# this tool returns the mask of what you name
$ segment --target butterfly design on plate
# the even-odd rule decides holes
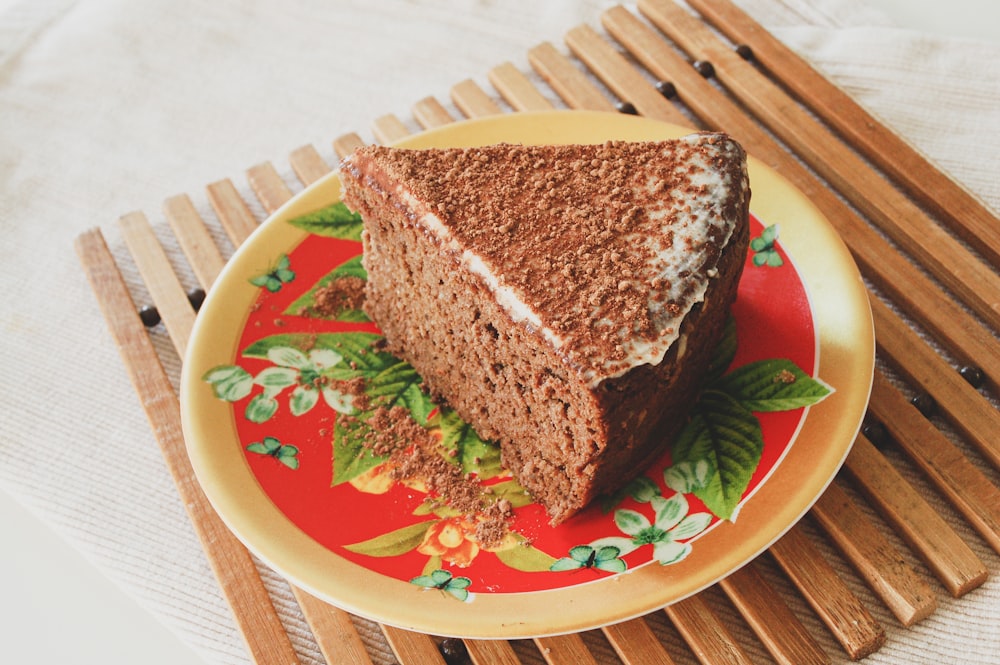
[[[569,557],[564,557],[558,560],[550,567],[550,571],[557,572],[580,569],[594,569],[616,573],[624,572],[627,568],[627,564],[619,556],[621,552],[619,548],[614,546],[604,546],[596,548],[589,545],[580,545],[569,549]]]
[[[750,243],[750,248],[754,252],[752,260],[754,265],[758,267],[778,267],[782,266],[784,262],[777,250],[775,246],[779,233],[778,225],[772,225],[765,228],[760,236],[753,238]]]
[[[255,276],[249,279],[250,283],[256,286],[266,288],[269,292],[274,293],[278,292],[284,285],[294,280],[296,275],[290,268],[290,260],[287,254],[281,254],[275,265],[266,272]]]
[[[282,444],[277,438],[270,436],[265,436],[261,442],[253,442],[245,448],[250,452],[270,456],[289,468],[294,470],[299,468],[298,448],[292,445]]]
[[[472,584],[469,578],[460,576],[458,577],[453,576],[451,572],[442,569],[438,569],[433,571],[430,575],[423,575],[416,577],[411,580],[412,584],[429,589],[437,589],[445,592],[451,595],[455,598],[463,602],[469,600],[469,594],[468,587]]]

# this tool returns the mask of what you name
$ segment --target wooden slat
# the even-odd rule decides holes
[[[755,60],[763,65],[788,88],[809,105],[811,109],[845,136],[849,142],[905,187],[909,193],[930,208],[967,242],[979,251],[996,267],[1000,268],[1000,221],[981,201],[928,161],[925,157],[860,106],[852,97],[825,78],[802,58],[767,32],[748,15],[728,0],[689,0],[689,4],[736,43],[744,43],[750,46]]]
[[[980,393],[973,387],[943,358],[931,348],[922,342],[916,332],[878,300],[873,298],[871,304],[879,356],[889,361],[912,382],[934,398],[942,415],[979,450],[995,468],[1000,469],[1000,438],[996,437],[1000,429],[1000,412]],[[999,348],[995,339],[991,351]]]
[[[771,655],[779,665],[822,665],[830,662],[829,657],[773,588],[759,573],[754,564],[750,563],[719,582],[720,586]]]
[[[602,630],[624,665],[673,665],[674,661],[643,617],[607,626]]]
[[[298,179],[305,185],[309,185],[318,180],[331,171],[330,167],[316,149],[311,145],[305,145],[291,152],[289,156],[289,162]]]
[[[745,651],[733,637],[727,628],[717,618],[701,595],[695,595],[666,607],[665,611],[671,621],[702,665],[751,665],[751,661]]]
[[[366,143],[355,133],[347,133],[334,140],[333,145],[335,151],[338,156],[343,158]],[[403,134],[398,137],[399,139],[406,135],[406,128],[402,127]],[[384,143],[387,142],[380,138],[379,140]],[[389,121],[384,122],[389,123]]]
[[[488,72],[488,77],[491,83],[501,96],[517,111],[542,111],[554,108],[553,104],[533,85],[526,75],[508,61],[495,67]]]
[[[549,42],[545,42],[531,49],[528,54],[529,61],[533,68],[570,108],[577,109],[604,111],[615,111],[614,105],[590,80],[587,76]]]
[[[690,65],[663,36],[637,17],[629,10],[620,5],[610,8],[601,14],[601,24],[613,38],[617,41],[658,80],[675,84],[679,98],[700,118],[715,129],[724,129],[747,147],[757,146],[761,156],[770,156],[770,151],[761,148],[778,145],[768,141],[766,133],[734,103],[716,90],[698,73]]]
[[[259,200],[265,204],[265,208],[272,213],[276,210],[277,206],[268,204],[278,201],[284,202],[291,198],[292,192],[277,172],[274,166],[268,161],[249,168],[247,174],[250,185]]]
[[[292,590],[296,600],[316,640],[317,644],[327,663],[359,665],[372,665],[372,661],[361,638],[348,613],[332,606],[293,586]]]
[[[194,323],[195,314],[182,285],[175,275],[167,257],[145,215],[140,212],[134,212],[122,216],[119,221],[123,236],[170,336],[174,340],[179,356],[184,357],[187,341]]]
[[[597,665],[596,661],[584,642],[580,633],[547,637],[535,638],[534,642],[548,665]]]
[[[180,423],[180,406],[170,381],[140,319],[112,255],[99,231],[92,230],[77,237],[75,248],[150,424],[192,523],[223,593],[232,609],[235,620],[253,661],[262,665],[299,663],[298,659],[249,553],[229,530],[213,510],[196,479],[188,459]]]
[[[857,596],[853,594],[830,565],[815,548],[799,526],[794,526],[781,539],[771,546],[769,551],[812,608],[852,659],[860,659],[874,652],[884,644],[886,638],[884,629],[873,617]]]
[[[434,640],[431,636],[390,626],[382,625],[381,629],[391,649],[401,665],[447,665]]]
[[[1000,490],[974,465],[897,390],[882,373],[877,371],[873,385],[869,411],[886,427],[898,444],[952,504],[969,522],[994,550],[1000,553]]]
[[[163,208],[164,214],[179,244],[202,287],[207,290],[215,280],[225,264],[225,260],[211,236],[201,217],[195,208],[189,196],[181,194],[166,199]]]
[[[428,96],[418,101],[414,106],[412,110],[414,117],[421,126],[425,129],[431,129],[449,124],[455,120],[445,107],[434,97]]]
[[[888,235],[993,327],[1000,330],[1000,273],[980,260],[877,172],[861,157],[797,104],[779,87],[717,38],[711,30],[672,0],[639,0],[640,11],[694,58],[711,62],[719,81],[806,162],[871,219]]]
[[[231,242],[236,246],[241,245],[257,227],[258,223],[230,180],[221,180],[208,185],[207,190],[209,201],[212,206]]]
[[[812,508],[812,515],[862,578],[890,609],[903,626],[910,626],[930,615],[937,608],[937,601],[929,585],[918,575],[897,550],[855,504],[838,483],[833,482]]]
[[[465,79],[452,87],[450,94],[452,101],[463,115],[469,118],[475,118],[499,114],[503,112],[499,105],[477,84],[471,79]]]
[[[878,509],[883,517],[923,560],[940,581],[953,596],[958,597],[978,587],[987,579],[988,570],[982,561],[930,504],[905,480],[891,463],[863,436],[858,436],[845,463],[845,468],[872,505]]]
[[[639,114],[655,119],[683,126],[690,125],[690,121],[671,103],[616,50],[593,29],[585,24],[569,30],[565,38],[565,42],[572,52],[585,63],[598,78],[623,101],[632,104]]]
[[[374,120],[372,126],[372,130],[375,137],[378,142],[384,144],[391,144],[409,135],[410,133],[407,127],[400,119],[393,115],[389,114],[378,117]]]
[[[473,665],[522,665],[510,643],[504,640],[465,640],[464,643]]]
[[[994,334],[984,328],[921,271],[902,256],[833,192],[780,146],[746,114],[744,110],[694,70],[661,35],[620,5],[602,14],[602,25],[619,41],[657,78],[674,83],[679,99],[710,127],[725,131],[738,139],[749,151],[783,175],[810,199],[835,227],[854,257],[864,275],[914,319],[921,321],[927,331],[957,356],[979,365],[994,382],[1000,382],[1000,347]],[[898,355],[905,359],[908,347],[902,347]]]
[[[291,190],[282,191],[279,186],[280,178],[276,172],[259,174],[261,190],[265,192],[267,196],[263,196],[255,188],[255,192],[260,203],[269,214],[272,214],[293,197]]]

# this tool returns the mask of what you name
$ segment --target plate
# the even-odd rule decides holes
[[[480,440],[455,414],[428,401],[412,368],[378,348],[379,331],[354,300],[366,274],[360,266],[360,222],[341,205],[336,173],[316,182],[269,218],[234,255],[211,290],[196,321],[181,378],[182,421],[189,454],[199,482],[222,519],[251,551],[297,586],[345,610],[387,624],[432,634],[473,638],[522,638],[586,630],[640,616],[698,592],[750,561],[784,533],[811,507],[843,464],[866,410],[874,364],[874,334],[866,292],[849,252],[829,224],[804,196],[758,160],[750,159],[752,239],[727,341],[718,352],[728,370],[705,391],[683,439],[624,492],[596,503],[557,528],[501,468],[495,447]],[[489,537],[475,531],[483,515],[460,515],[431,501],[424,483],[396,481],[387,462],[362,441],[379,427],[369,409],[375,404],[403,406],[403,420],[438,439],[442,454],[493,495],[511,500],[515,516]],[[495,143],[579,143],[672,138],[691,130],[633,116],[573,111],[505,115],[458,123],[401,141],[405,147],[469,146]]]

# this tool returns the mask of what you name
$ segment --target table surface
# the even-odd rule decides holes
[[[204,662],[199,656],[135,603],[41,521],[0,490],[0,521],[4,526],[4,546],[0,548],[0,649],[4,662],[68,663],[143,663],[150,665]],[[871,4],[880,8],[900,25],[934,34],[971,37],[1000,41],[1000,5],[986,0],[955,0],[945,3],[934,0],[872,0]],[[555,39],[558,35],[538,35],[539,39]],[[233,171],[250,164],[232,163]]]

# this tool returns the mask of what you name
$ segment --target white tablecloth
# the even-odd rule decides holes
[[[408,119],[411,104],[429,94],[446,101],[451,85],[470,76],[485,86],[487,70],[507,59],[527,72],[526,51],[543,40],[560,45],[563,33],[583,21],[598,26],[598,13],[612,2],[448,0],[200,2],[189,0],[26,0],[0,3],[0,280],[5,296],[0,303],[0,487],[62,537],[209,663],[244,663],[248,661],[75,255],[72,240],[86,228],[100,224],[114,238],[114,220],[126,211],[144,210],[157,222],[163,199],[177,193],[198,193],[206,183],[229,177],[242,182],[242,170],[265,159],[279,161],[299,145],[314,144],[332,162],[331,139],[351,130],[370,140],[369,121],[388,112]],[[951,38],[901,28],[859,0],[741,0],[749,12],[993,207],[1000,210],[1000,41]],[[940,593],[941,610],[909,631],[888,618],[889,644],[868,660],[873,663],[1000,663],[1000,584],[994,579],[958,602]],[[306,663],[320,662],[292,608],[285,610]],[[1000,559],[980,543],[975,546],[994,574],[1000,572]],[[0,607],[15,613],[24,599],[2,597]],[[17,544],[0,535],[6,549]]]

